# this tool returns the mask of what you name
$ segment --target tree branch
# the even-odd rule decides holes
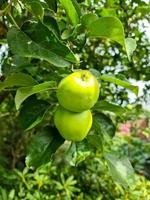
[[[0,105],[2,103],[9,94],[9,91],[5,91],[1,93],[0,94]]]

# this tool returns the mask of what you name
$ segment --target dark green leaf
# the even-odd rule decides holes
[[[45,48],[41,46],[37,43],[30,39],[25,33],[14,27],[12,27],[9,31],[7,37],[9,46],[10,46],[12,52],[15,54],[25,57],[30,57],[34,58],[43,59],[49,62],[49,63],[58,67],[65,67],[69,66],[69,62],[65,60],[64,59],[64,58]]]
[[[125,49],[125,38],[123,26],[121,22],[118,18],[114,17],[101,17],[92,23],[92,24],[93,25],[88,28],[89,32],[89,36],[94,37],[108,38],[109,39],[117,42],[123,46]]]
[[[52,17],[48,16],[45,16],[43,22],[43,24],[39,22],[40,23],[30,22],[28,20],[28,22],[24,24],[22,28],[26,34],[30,37],[31,40],[35,42],[35,43],[59,56],[65,60],[68,61],[75,63],[77,62],[76,58],[70,49],[66,46],[58,39],[59,35],[58,29],[56,21]]]
[[[105,137],[105,136],[107,137],[108,135],[111,139],[115,134],[116,128],[112,121],[109,117],[102,113],[97,113],[99,114],[95,114],[93,118],[93,129],[97,135],[101,135]]]
[[[14,67],[13,66],[12,71],[18,70],[20,67],[27,66],[33,66],[31,62],[30,64],[30,60],[27,58],[16,55],[15,54],[12,58],[12,62]]]
[[[47,3],[50,9],[55,10],[53,11],[57,12],[57,1],[55,0],[46,0]]]
[[[85,157],[88,157],[89,156],[91,152],[90,151],[89,145],[87,140],[86,139],[80,142],[74,143],[75,142],[71,143],[71,144],[69,149],[66,155],[66,160],[71,164],[69,165],[76,166],[81,162],[87,158]]]
[[[20,86],[32,86],[38,83],[37,82],[37,81],[30,76],[31,75],[26,74],[19,72],[21,73],[13,73],[8,76],[7,77],[5,80],[6,81],[0,82],[0,90],[3,90],[1,89],[17,86],[17,87]]]
[[[87,139],[89,143],[98,149],[101,149],[102,151],[103,146],[102,141],[102,137],[98,135],[94,134],[90,135],[87,135]]]
[[[36,168],[50,161],[52,157],[52,156],[61,145],[63,144],[64,140],[59,134],[56,128],[48,127],[49,126],[45,127],[36,134],[32,139],[29,145],[26,160],[26,165],[29,167],[36,167]]]
[[[38,124],[42,121],[45,114],[50,105],[49,103],[43,100],[38,100],[35,98],[29,98],[23,105],[22,107],[19,115],[18,118],[23,129],[25,130],[29,130],[36,126]]]
[[[107,162],[110,173],[113,179],[123,186],[125,187],[132,186],[134,183],[134,171],[132,167],[130,162],[127,157],[119,157],[117,153],[116,154],[108,153],[110,154],[105,154],[105,158]]]
[[[28,1],[30,0],[26,0],[26,3],[29,8],[29,9],[35,17],[40,18],[38,19],[42,20],[44,15],[44,10],[40,2],[35,0],[34,1],[32,0]]]
[[[103,111],[107,111],[112,112],[118,115],[124,114],[126,111],[126,109],[120,106],[109,102],[105,100],[100,100],[102,101],[98,101],[94,106],[93,110],[96,111],[101,111],[99,112]]]
[[[45,11],[45,14],[43,19],[43,23],[48,29],[50,31],[56,36],[59,38],[60,38],[60,33],[59,28],[57,22],[54,17],[52,17],[49,13]]]
[[[121,80],[112,75],[105,75],[107,74],[101,76],[101,80],[107,81],[115,84],[121,86],[130,90],[137,95],[138,95],[138,88],[139,90],[138,86],[135,86],[126,81]]]
[[[22,87],[18,89],[15,97],[15,101],[16,109],[19,109],[20,106],[24,100],[28,98],[28,97],[32,95],[43,91],[52,89],[56,88],[56,83],[53,81],[47,81],[49,82],[45,82],[34,86],[28,87]]]

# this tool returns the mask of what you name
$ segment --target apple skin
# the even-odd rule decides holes
[[[80,70],[69,75],[63,79],[61,81],[58,86],[57,93],[57,97],[60,105],[64,107],[66,109],[75,112],[80,112],[91,109],[97,101],[99,96],[99,83],[96,78],[90,71],[86,70]]]
[[[74,112],[69,111],[60,106],[59,106],[56,111],[54,115],[54,123],[59,132],[64,139],[71,141],[81,141],[85,138],[89,131],[92,125],[92,114],[90,110],[84,111],[80,113]]]

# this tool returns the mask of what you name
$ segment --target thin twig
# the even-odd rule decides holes
[[[10,12],[8,14],[12,21],[15,26],[19,29],[20,29],[18,25],[14,19]]]
[[[13,2],[13,0],[10,0],[10,3],[2,10],[0,10],[0,16],[7,15],[5,14],[9,13]]]

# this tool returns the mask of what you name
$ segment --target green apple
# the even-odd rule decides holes
[[[94,105],[97,101],[99,96],[99,83],[96,78],[90,71],[86,70],[80,70],[69,75],[63,79],[61,81],[58,86],[57,95],[58,100],[61,106],[62,106],[68,110],[75,112],[81,112],[89,109],[94,106]]]
[[[92,125],[92,115],[90,110],[85,111],[78,113],[69,111],[60,106],[59,106],[56,111],[54,115],[54,123],[59,132],[62,136],[64,138],[67,140],[74,141],[81,141],[85,138],[89,131]]]

